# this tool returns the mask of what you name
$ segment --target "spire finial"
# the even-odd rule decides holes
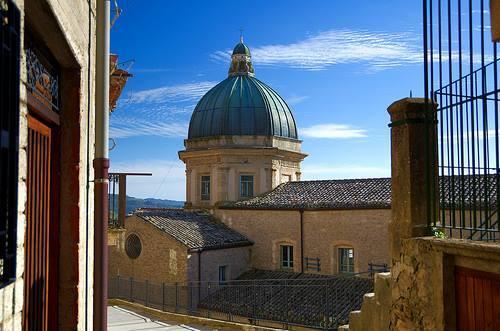
[[[244,28],[240,27],[240,43],[244,44],[243,43],[243,29]]]

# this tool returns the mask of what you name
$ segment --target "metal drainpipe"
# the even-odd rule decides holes
[[[305,260],[303,253],[304,255],[303,242],[304,244],[303,235],[303,218],[304,210],[300,209],[302,210],[299,210],[300,216],[300,241],[301,259],[301,273],[305,272],[304,271],[304,258]]]
[[[199,303],[201,296],[201,284],[202,286],[201,279],[201,274],[202,276],[201,267],[202,267],[201,258],[203,250],[201,249],[199,250],[198,251],[198,303]]]
[[[91,110],[92,109],[91,102],[91,73],[92,51],[92,17],[93,13],[91,1],[88,0],[88,33],[89,37],[87,54],[88,58],[87,69],[87,100],[88,104],[87,107],[86,150],[86,193],[85,197],[86,201],[85,234],[85,308],[84,329],[88,329],[88,319],[89,292],[88,288],[89,282],[89,234],[90,226],[89,228],[90,216],[90,162],[90,132]]]
[[[96,54],[96,79],[95,102],[95,135],[94,184],[95,200],[94,223],[94,331],[107,330],[107,317],[108,265],[107,231],[108,223],[108,171],[109,167],[108,148],[109,108],[109,82],[110,26],[110,0],[97,0]]]

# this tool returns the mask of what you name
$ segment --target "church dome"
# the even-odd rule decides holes
[[[241,39],[233,51],[229,73],[229,77],[215,86],[202,97],[195,108],[190,121],[188,139],[210,137],[229,135],[274,136],[294,139],[298,139],[296,124],[291,110],[283,98],[270,87],[255,77],[254,71],[251,61],[250,51]]]

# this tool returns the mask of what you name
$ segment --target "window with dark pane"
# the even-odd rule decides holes
[[[7,284],[15,277],[17,222],[18,184],[19,132],[19,100],[20,78],[20,16],[19,11],[11,1],[3,1],[0,10],[0,30],[1,55],[0,104],[0,286]]]
[[[211,179],[210,181],[210,176],[201,176],[201,200],[210,200],[210,185]]]
[[[134,259],[138,258],[140,256],[142,249],[142,244],[140,238],[135,234],[131,234],[127,237],[126,241],[125,246],[126,253],[129,258]]]
[[[339,273],[347,274],[351,274],[354,273],[354,250],[351,248],[339,248],[338,250],[339,262]]]
[[[249,198],[254,196],[254,177],[251,175],[241,175],[240,178],[240,197],[245,198]]]
[[[221,285],[225,283],[227,279],[227,267],[225,266],[219,266],[219,284],[221,284]]]
[[[281,268],[286,269],[293,269],[293,246],[289,245],[280,245],[280,264]]]

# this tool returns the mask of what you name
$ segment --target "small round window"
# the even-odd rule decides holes
[[[135,234],[131,234],[127,237],[125,245],[125,250],[128,257],[132,259],[136,259],[141,253],[142,249],[142,245],[139,237]]]

